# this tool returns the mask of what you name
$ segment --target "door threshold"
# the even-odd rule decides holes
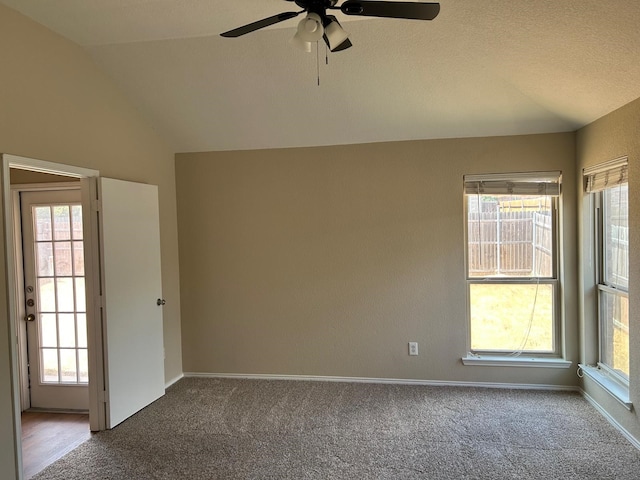
[[[49,413],[72,414],[81,414],[85,415],[89,413],[89,410],[81,409],[66,409],[44,408],[30,408],[24,411],[27,413]]]

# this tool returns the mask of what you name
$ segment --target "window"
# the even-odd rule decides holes
[[[595,230],[595,238],[596,280],[598,295],[599,366],[623,384],[628,384],[629,372],[629,314],[628,291],[629,268],[628,215],[629,211],[627,162],[625,158],[585,171],[585,192],[593,196],[593,210]]]
[[[557,271],[557,212],[561,176],[559,171],[527,174],[471,175],[464,177],[466,220],[468,304],[470,339],[470,351],[475,354],[484,353],[494,355],[515,355],[525,352],[529,355],[555,355],[558,351],[558,333],[556,300],[558,288]]]
[[[22,199],[30,206],[29,212],[32,220],[32,229],[25,234],[25,240],[31,243],[31,247],[25,251],[26,264],[30,266],[26,273],[27,282],[35,286],[36,306],[34,310],[37,318],[36,324],[39,348],[29,350],[31,375],[39,374],[40,384],[88,384],[88,365],[83,244],[82,205],[53,203],[45,205],[39,204],[24,193]],[[38,369],[32,367],[37,363]]]

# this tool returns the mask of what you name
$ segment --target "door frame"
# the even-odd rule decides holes
[[[13,193],[10,184],[10,169],[13,168],[76,178],[80,178],[80,183],[83,211],[83,222],[85,230],[85,269],[87,298],[93,300],[87,302],[88,351],[89,363],[89,405],[90,427],[92,431],[105,430],[106,416],[104,398],[105,385],[104,380],[104,352],[102,330],[102,320],[99,314],[101,305],[98,248],[99,242],[96,210],[97,184],[96,179],[101,173],[97,170],[50,162],[8,154],[2,154],[2,171],[5,236],[5,250],[7,270],[7,296],[9,311],[9,329],[10,335],[9,350],[11,361],[11,392],[13,399],[14,427],[14,443],[16,455],[17,479],[23,479],[21,439],[21,405],[20,368],[18,336],[22,287],[19,283],[22,273],[22,267],[16,255],[16,237],[14,217]]]

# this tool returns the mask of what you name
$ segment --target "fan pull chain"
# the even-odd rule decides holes
[[[319,71],[320,73],[319,62],[319,42],[316,42],[316,57],[317,79],[317,85],[320,86],[320,76]],[[328,65],[329,63],[328,51],[329,51],[327,46],[325,44],[325,64]]]

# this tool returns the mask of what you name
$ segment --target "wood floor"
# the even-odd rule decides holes
[[[24,478],[28,479],[91,437],[89,427],[89,418],[88,414],[64,413],[22,412],[22,445]]]

